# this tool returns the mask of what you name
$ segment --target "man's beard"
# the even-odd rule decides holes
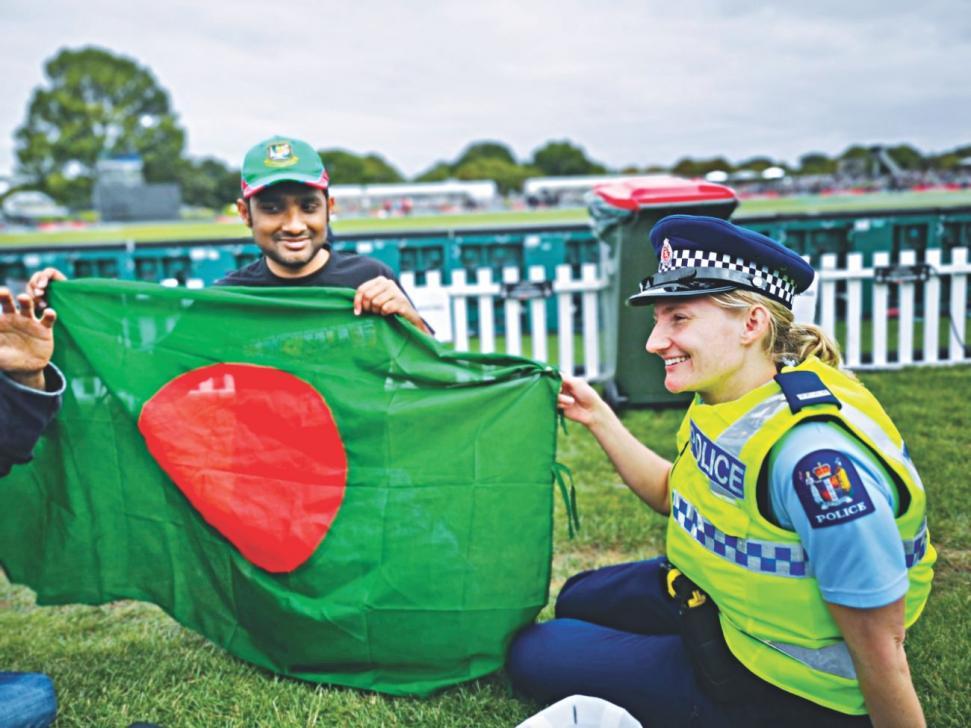
[[[317,242],[311,242],[308,248],[305,252],[301,252],[298,257],[289,257],[285,249],[281,250],[278,246],[283,244],[279,241],[274,241],[275,245],[268,250],[263,251],[266,256],[280,266],[285,268],[295,270],[299,269],[313,261],[323,247],[325,240]]]

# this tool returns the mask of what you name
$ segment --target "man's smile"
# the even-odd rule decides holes
[[[302,249],[308,245],[310,241],[310,237],[304,236],[305,237],[293,238],[282,238],[277,241],[279,243],[288,250],[297,251]]]

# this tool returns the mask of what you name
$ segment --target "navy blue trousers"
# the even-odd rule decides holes
[[[511,647],[506,669],[516,689],[541,702],[553,702],[576,693],[602,698],[625,708],[645,726],[752,726],[785,724],[787,728],[803,725],[824,726],[869,725],[869,718],[844,716],[761,682],[764,692],[746,703],[714,703],[697,682],[680,634],[677,606],[662,587],[660,572],[662,559],[609,566],[576,575],[566,582],[557,600],[554,620],[532,625],[518,634]]]

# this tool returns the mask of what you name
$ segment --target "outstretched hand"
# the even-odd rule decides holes
[[[384,276],[378,276],[361,284],[356,290],[353,305],[354,315],[360,315],[363,311],[386,316],[395,315],[400,315],[427,333],[428,329],[418,313],[404,293],[394,281]]]
[[[14,298],[9,289],[0,286],[0,370],[22,384],[38,389],[44,389],[44,369],[49,364],[53,349],[53,327],[56,320],[56,314],[53,309],[47,308],[38,320],[35,315],[34,301],[27,292]]]
[[[31,297],[37,310],[42,312],[47,306],[47,288],[50,281],[60,281],[67,280],[66,276],[56,268],[49,267],[42,270],[35,272],[30,278],[27,284],[27,292]]]

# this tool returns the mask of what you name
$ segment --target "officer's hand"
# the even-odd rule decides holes
[[[67,280],[66,276],[56,268],[49,267],[33,274],[29,280],[27,286],[27,292],[33,300],[34,305],[39,312],[47,307],[47,302],[46,298],[48,285],[51,280],[60,281]]]
[[[15,300],[8,288],[0,287],[0,370],[22,384],[38,389],[44,389],[44,372],[53,352],[53,328],[57,314],[49,307],[38,320],[35,316],[33,299],[26,293],[18,295]]]
[[[557,406],[565,417],[588,427],[592,426],[597,420],[604,408],[610,409],[597,393],[587,382],[580,378],[564,377],[557,400]]]

